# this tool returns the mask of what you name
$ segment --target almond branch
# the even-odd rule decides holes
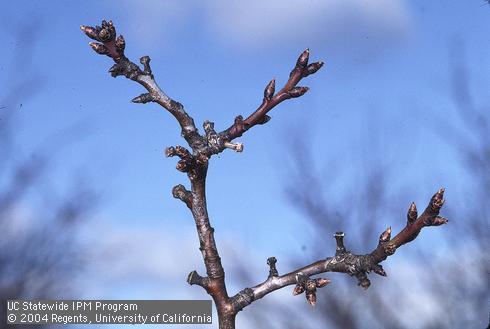
[[[239,115],[229,128],[219,133],[214,130],[214,123],[207,121],[203,124],[205,135],[200,135],[192,117],[186,112],[181,104],[168,97],[156,83],[150,65],[150,57],[144,56],[140,59],[143,69],[124,56],[125,40],[121,35],[117,36],[113,22],[102,21],[102,26],[81,26],[82,31],[95,41],[89,44],[97,53],[109,56],[115,63],[109,71],[114,78],[121,75],[142,85],[148,92],[134,98],[133,103],[156,102],[176,118],[182,130],[182,135],[192,150],[179,146],[166,148],[165,155],[169,157],[178,157],[177,170],[186,173],[191,183],[191,191],[179,184],[172,189],[173,196],[183,202],[191,210],[195,223],[207,276],[202,276],[193,270],[187,277],[188,284],[201,286],[213,298],[217,310],[220,329],[235,329],[235,315],[246,306],[272,292],[289,285],[296,285],[293,291],[295,295],[304,293],[309,304],[315,305],[317,300],[316,291],[328,284],[331,280],[324,278],[312,278],[312,276],[326,272],[340,272],[356,277],[361,287],[368,288],[370,284],[367,274],[372,271],[383,276],[387,275],[379,263],[391,255],[402,245],[415,239],[424,226],[437,226],[448,222],[438,214],[444,202],[443,198],[444,190],[440,190],[434,195],[425,211],[417,219],[417,209],[413,203],[408,210],[406,227],[391,240],[391,227],[381,234],[377,247],[371,253],[357,256],[346,249],[343,242],[344,235],[341,231],[334,234],[337,244],[335,256],[320,260],[290,273],[280,276],[276,267],[277,259],[273,257],[268,258],[269,274],[265,281],[251,288],[246,288],[230,298],[225,283],[225,274],[214,238],[214,230],[211,226],[207,210],[205,188],[209,159],[213,154],[217,154],[228,148],[239,152],[243,151],[243,145],[232,141],[255,125],[268,123],[270,117],[266,114],[284,100],[300,97],[307,92],[309,88],[296,86],[302,79],[316,72],[323,66],[323,62],[308,64],[309,50],[305,50],[299,57],[285,85],[276,93],[274,79],[266,86],[262,103],[254,112],[245,119]]]
[[[337,232],[334,236],[337,244],[335,256],[320,260],[301,268],[281,276],[277,275],[269,275],[265,281],[251,288],[247,288],[232,297],[234,309],[238,312],[254,301],[274,291],[290,285],[296,285],[293,291],[293,295],[304,293],[309,304],[316,305],[316,288],[323,287],[329,283],[330,279],[311,279],[312,276],[327,272],[337,272],[344,273],[357,278],[359,286],[367,290],[371,283],[367,276],[371,271],[385,277],[386,273],[379,263],[395,253],[399,247],[415,239],[423,227],[437,226],[447,223],[447,219],[439,216],[439,212],[444,202],[444,189],[440,189],[432,198],[423,214],[417,218],[416,206],[413,202],[409,208],[407,225],[391,240],[391,226],[380,235],[378,246],[370,253],[362,255],[356,255],[347,250],[344,245],[344,232]],[[246,294],[246,299],[241,295]]]
[[[170,98],[158,85],[152,73],[149,56],[144,56],[140,58],[140,62],[143,66],[143,69],[128,59],[124,53],[126,42],[122,35],[117,36],[115,27],[112,22],[103,20],[101,26],[80,26],[81,30],[90,38],[96,41],[89,43],[93,50],[99,54],[112,58],[115,63],[108,71],[113,77],[122,76],[137,82],[149,91],[132,99],[132,102],[137,103],[155,102],[162,106],[176,118],[180,125],[182,130],[182,135],[193,149],[204,146],[202,138],[199,134],[192,118],[185,111],[183,105]]]
[[[299,57],[294,68],[291,72],[288,80],[281,90],[275,93],[275,79],[271,80],[265,88],[263,100],[260,106],[250,115],[245,119],[241,116],[237,116],[234,123],[227,129],[220,133],[224,140],[229,141],[241,136],[247,130],[258,124],[266,124],[270,119],[267,113],[272,110],[275,106],[288,99],[300,97],[304,95],[309,90],[308,87],[301,87],[297,86],[300,80],[317,72],[324,64],[322,61],[308,64],[309,56],[309,49],[306,49]]]

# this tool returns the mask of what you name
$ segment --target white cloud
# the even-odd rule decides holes
[[[293,0],[279,0],[265,1],[261,0],[237,1],[212,0],[208,2],[208,22],[213,26],[214,30],[229,40],[241,45],[250,46],[262,46],[267,44],[300,38],[304,39],[325,38],[333,37],[338,38],[346,37],[350,34],[363,33],[361,34],[377,33],[384,37],[391,37],[403,34],[409,29],[409,15],[402,1],[388,0],[361,1],[357,0],[313,0],[309,1]]]
[[[378,39],[402,39],[410,30],[410,15],[403,0],[253,0],[246,1],[232,0],[209,0],[202,2],[189,0],[171,1],[160,1],[156,0],[144,1],[124,0],[123,5],[133,26],[137,26],[138,41],[160,43],[169,37],[169,33],[178,34],[180,29],[184,29],[189,25],[199,26],[200,32],[205,31],[225,42],[240,48],[276,46],[288,42],[304,41],[310,44],[316,40],[350,41],[365,35]]]

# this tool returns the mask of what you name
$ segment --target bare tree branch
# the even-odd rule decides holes
[[[244,299],[238,295],[243,294],[248,294],[248,298],[251,302],[261,298],[274,291],[289,285],[297,284],[292,294],[296,295],[306,290],[307,301],[312,305],[316,304],[312,300],[316,301],[316,297],[313,297],[316,288],[326,285],[310,284],[309,290],[307,282],[311,276],[327,272],[339,272],[348,274],[357,278],[360,286],[366,289],[370,286],[370,281],[367,277],[367,273],[373,272],[382,276],[387,276],[380,263],[395,253],[397,248],[415,239],[423,227],[430,226],[438,226],[447,223],[447,219],[439,216],[439,211],[444,203],[443,194],[445,189],[440,189],[432,198],[424,213],[417,219],[416,207],[413,202],[409,208],[407,226],[391,240],[391,227],[384,231],[380,236],[377,248],[367,255],[356,255],[346,250],[343,242],[344,232],[338,232],[334,235],[337,243],[335,256],[318,261],[289,273],[281,276],[269,276],[266,281],[254,287],[246,289],[233,297],[236,301],[235,308],[242,309],[249,304],[243,304]]]
[[[443,188],[435,194],[424,213],[417,219],[416,208],[413,203],[409,210],[407,225],[398,235],[391,239],[391,227],[381,234],[377,248],[367,255],[356,255],[346,250],[343,244],[343,233],[339,232],[335,235],[337,242],[336,256],[321,260],[279,277],[274,256],[268,259],[269,275],[266,281],[252,288],[245,288],[230,299],[225,284],[225,274],[214,238],[214,230],[210,224],[206,203],[205,186],[209,159],[213,154],[217,154],[228,148],[241,152],[244,145],[231,142],[256,124],[264,124],[271,118],[266,114],[284,100],[300,97],[307,92],[309,88],[296,86],[300,80],[316,72],[323,66],[323,62],[308,64],[309,50],[307,49],[300,55],[286,83],[279,92],[275,93],[275,79],[265,87],[262,104],[246,120],[239,115],[229,128],[219,133],[214,130],[214,123],[207,121],[203,124],[205,135],[200,135],[191,116],[187,114],[181,104],[171,99],[158,87],[149,65],[150,60],[148,56],[142,57],[143,70],[124,56],[125,42],[123,36],[117,36],[112,22],[103,21],[101,27],[80,26],[82,30],[91,38],[101,43],[89,43],[97,53],[111,57],[116,63],[109,71],[113,77],[122,75],[141,84],[149,92],[132,99],[136,103],[157,102],[176,118],[182,129],[182,135],[190,146],[192,152],[181,146],[167,148],[165,154],[170,157],[176,156],[180,158],[177,164],[177,170],[187,173],[191,184],[191,192],[180,184],[173,188],[173,195],[185,203],[190,209],[195,221],[207,276],[203,277],[195,271],[190,272],[187,280],[189,284],[202,286],[214,301],[217,309],[220,329],[235,329],[235,318],[237,313],[252,302],[273,291],[295,283],[294,294],[304,293],[308,302],[312,305],[316,305],[316,289],[326,286],[331,280],[323,278],[312,279],[311,276],[326,272],[342,272],[356,277],[363,288],[368,288],[370,284],[367,274],[371,271],[383,276],[387,275],[379,264],[395,252],[398,247],[414,239],[423,227],[445,224],[447,220],[438,216],[443,200]]]

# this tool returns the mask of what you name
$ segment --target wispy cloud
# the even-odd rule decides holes
[[[206,31],[211,38],[217,38],[223,42],[238,48],[263,48],[279,46],[287,42],[327,42],[331,40],[349,42],[365,36],[385,40],[398,40],[405,37],[409,32],[411,27],[410,13],[402,0],[376,0],[370,1],[348,0],[312,0],[308,1],[292,0],[260,0],[238,1],[209,0],[204,3],[190,0],[172,1],[143,1],[124,0],[122,6],[131,22],[137,27],[140,41],[149,40],[164,40],[190,25],[201,25],[200,32]]]
[[[398,38],[408,32],[410,24],[409,14],[402,1],[386,0],[367,1],[345,0],[336,0],[286,1],[274,0],[270,1],[252,0],[246,2],[240,1],[225,1],[213,0],[208,2],[208,23],[214,27],[214,31],[235,44],[249,47],[264,46],[298,40],[320,40],[349,38],[353,36],[374,34],[380,37]]]

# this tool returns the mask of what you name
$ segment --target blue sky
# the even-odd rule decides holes
[[[408,199],[398,201],[407,205],[413,200],[423,205],[438,187],[445,186],[455,207],[467,191],[464,169],[455,165],[455,155],[437,131],[445,128],[439,121],[457,122],[451,100],[448,96],[451,59],[463,59],[476,83],[471,87],[479,103],[487,105],[490,67],[489,7],[481,0],[451,1],[352,0],[296,1],[127,1],[21,1],[5,3],[2,7],[1,95],[13,81],[36,77],[38,91],[33,97],[22,98],[29,92],[20,89],[17,99],[1,106],[17,109],[15,138],[20,150],[13,157],[25,158],[37,148],[61,149],[53,164],[54,172],[45,184],[62,194],[78,176],[101,192],[103,205],[87,229],[87,242],[95,235],[113,234],[116,244],[134,236],[151,241],[149,236],[182,243],[183,254],[202,271],[192,220],[186,208],[170,196],[171,187],[179,183],[187,184],[187,177],[174,169],[175,160],[163,158],[165,146],[182,144],[177,124],[170,115],[154,104],[140,105],[130,103],[131,99],[143,92],[139,85],[122,78],[114,79],[106,72],[111,64],[109,58],[96,55],[88,45],[89,39],[79,31],[79,25],[96,25],[103,19],[112,19],[119,33],[126,37],[126,55],[136,62],[140,56],[150,55],[156,80],[171,97],[181,102],[199,125],[205,120],[214,121],[219,130],[226,128],[237,114],[248,115],[260,104],[264,87],[271,78],[283,84],[301,51],[309,47],[312,61],[322,60],[327,63],[322,70],[300,83],[311,88],[304,97],[282,104],[272,112],[272,121],[246,133],[239,141],[246,145],[243,154],[225,152],[211,161],[208,179],[208,206],[218,245],[227,247],[239,240],[239,247],[226,253],[233,255],[246,249],[243,261],[262,262],[268,254],[284,257],[299,250],[308,240],[308,230],[301,236],[302,218],[287,201],[283,191],[290,159],[290,140],[305,135],[314,154],[314,166],[321,172],[323,163],[335,161],[341,166],[332,185],[337,188],[339,198],[355,194],[356,185],[372,167],[390,167],[389,192],[395,194],[402,188]],[[156,296],[154,283],[159,275],[148,280],[152,284],[128,284],[127,267],[122,266],[120,280],[113,288],[92,287],[102,295],[111,297]],[[158,256],[158,249],[167,246],[162,242],[147,243],[156,250],[137,253],[133,259],[149,257],[157,264],[168,252]],[[34,191],[24,206],[31,212],[45,199]],[[171,278],[181,277],[182,290],[189,291],[183,279],[192,268],[183,265]],[[36,40],[16,39],[17,31],[28,26]],[[395,218],[383,218],[379,230],[395,224]],[[32,46],[31,63],[23,62],[25,53]],[[181,289],[176,287],[168,296],[179,299]],[[149,269],[148,273],[165,274],[167,269]],[[286,223],[272,235],[268,233],[279,223]],[[224,257],[225,266],[234,262]],[[14,73],[11,66],[20,65]]]

